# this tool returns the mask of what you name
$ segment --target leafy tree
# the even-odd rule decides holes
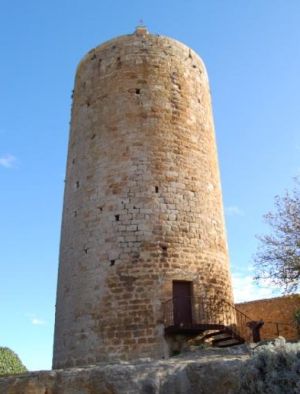
[[[24,366],[18,356],[13,351],[6,347],[0,347],[0,375],[9,375],[14,374],[23,373],[27,371],[26,367]]]
[[[258,236],[260,243],[257,253],[254,257],[256,274],[255,279],[259,281],[267,280],[283,289],[287,293],[297,290],[300,279],[300,184],[299,179],[295,179],[296,185],[291,192],[286,191],[284,195],[275,197],[275,211],[267,213],[264,217],[265,221],[272,228],[272,233],[267,235]]]

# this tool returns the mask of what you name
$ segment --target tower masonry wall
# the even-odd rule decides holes
[[[216,303],[222,298],[232,303],[232,295],[215,138],[207,73],[202,61],[193,50],[170,38],[146,34],[133,34],[112,40],[90,51],[79,65],[76,76],[73,102],[61,236],[60,263],[58,280],[53,367],[57,368],[94,363],[98,361],[144,357],[162,358],[168,355],[168,347],[164,337],[164,306],[166,301],[172,298],[172,285],[175,280],[190,281],[194,299],[210,296]]]

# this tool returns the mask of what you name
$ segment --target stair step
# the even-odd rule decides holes
[[[238,340],[232,339],[232,341],[230,342],[226,341],[225,343],[219,343],[215,346],[218,347],[222,348],[229,347],[237,345],[244,343]]]
[[[227,347],[236,345],[244,343],[245,341],[239,334],[232,329],[232,327],[219,324],[205,324],[192,324],[188,326],[171,326],[165,327],[165,335],[172,335],[179,334],[185,336],[187,341],[200,335],[203,335],[198,339],[201,343],[208,339],[212,339],[209,341],[213,347]]]
[[[234,338],[230,335],[226,335],[228,336],[223,336],[219,338],[214,339],[212,342],[213,345],[215,345],[219,343],[235,339],[236,338]]]
[[[226,329],[222,330],[220,330],[209,333],[202,337],[204,338],[201,339],[207,339],[223,334],[227,334],[228,332],[228,330]]]
[[[244,339],[237,335],[233,330],[228,327],[224,328],[226,329],[220,330],[218,331],[220,332],[215,332],[213,336],[212,345],[216,347],[228,347],[233,346],[244,343]]]

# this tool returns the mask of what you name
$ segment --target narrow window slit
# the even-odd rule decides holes
[[[117,57],[117,67],[118,69],[121,68],[122,62],[121,63],[121,58],[119,57]]]
[[[158,193],[159,189],[158,186],[155,186],[155,193]]]
[[[136,90],[135,88],[135,93],[138,94],[140,94],[140,89],[138,87]]]
[[[102,59],[99,59],[97,65],[98,74],[100,74],[101,70]]]
[[[115,220],[118,221],[119,221],[120,217],[120,215],[118,214],[116,215],[115,216]]]
[[[115,260],[110,260],[110,266],[114,266],[115,262]]]

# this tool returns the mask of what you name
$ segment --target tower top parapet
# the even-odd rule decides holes
[[[149,32],[146,26],[142,23],[140,23],[136,28],[134,34],[138,36],[144,36],[149,34]]]

